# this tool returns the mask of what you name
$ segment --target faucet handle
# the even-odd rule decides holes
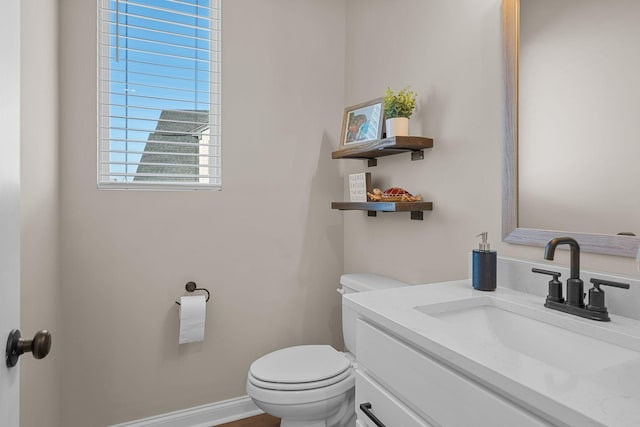
[[[626,283],[622,283],[605,280],[601,279],[593,278],[589,281],[594,285],[589,291],[589,304],[587,305],[587,309],[593,311],[604,313],[607,313],[607,309],[605,305],[605,295],[604,291],[600,289],[601,285],[614,287],[628,289],[630,288],[630,285]]]
[[[549,275],[553,276],[553,280],[558,280],[558,276],[559,278],[561,275],[561,273],[548,270],[540,269],[536,268],[532,268],[531,272]]]
[[[591,278],[590,281],[594,286],[595,288],[599,289],[599,286],[602,285],[621,288],[628,289],[631,287],[628,283],[623,283],[611,281],[600,279],[595,278]]]
[[[553,271],[535,268],[532,268],[532,272],[542,274],[553,276],[552,280],[550,280],[548,284],[549,286],[547,298],[547,301],[557,302],[560,303],[564,303],[564,300],[562,292],[562,283],[558,279],[561,275],[561,273]]]

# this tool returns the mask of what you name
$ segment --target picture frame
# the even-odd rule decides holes
[[[379,98],[365,102],[346,108],[344,112],[340,148],[344,148],[359,144],[377,140],[382,138],[384,122],[384,117],[383,98]]]

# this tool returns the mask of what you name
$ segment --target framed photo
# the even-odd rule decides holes
[[[383,119],[384,111],[382,97],[374,100],[349,107],[345,109],[340,147],[344,148],[353,144],[357,144],[379,139],[381,139],[383,131]]]

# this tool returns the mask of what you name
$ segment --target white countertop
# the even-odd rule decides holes
[[[365,318],[418,347],[431,356],[472,378],[489,388],[555,424],[574,426],[640,426],[640,321],[611,315],[612,322],[599,322],[548,309],[543,306],[544,298],[500,287],[494,292],[475,291],[468,280],[460,281],[411,286],[371,292],[347,294],[343,303]],[[414,309],[420,306],[479,297],[488,297],[516,304],[527,312],[527,317],[552,319],[555,325],[638,352],[638,356],[603,368],[588,369],[590,354],[584,354],[579,363],[586,368],[571,371],[518,353],[501,346],[481,346],[466,334],[453,331],[445,322]],[[557,353],[558,358],[567,357]]]

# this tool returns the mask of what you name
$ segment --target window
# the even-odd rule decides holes
[[[98,187],[102,189],[219,189],[221,185],[220,53],[220,0],[98,0]]]

